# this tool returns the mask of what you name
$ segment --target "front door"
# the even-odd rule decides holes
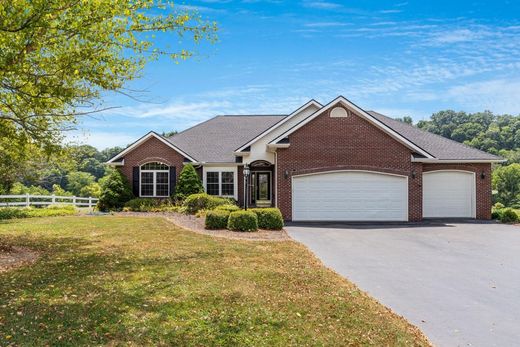
[[[266,205],[271,205],[271,172],[256,172],[255,183],[255,198],[257,206]]]

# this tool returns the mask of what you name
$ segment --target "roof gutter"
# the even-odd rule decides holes
[[[464,160],[456,159],[438,159],[432,158],[434,159],[428,158],[412,158],[412,162],[428,163],[437,164],[443,164],[448,163],[452,164],[463,163],[502,163],[507,161],[507,159],[468,159]]]
[[[271,143],[267,144],[267,146],[269,149],[284,148],[288,148],[290,145],[290,143]]]
[[[103,163],[109,166],[117,167],[118,166],[124,166],[124,157],[121,161],[117,162],[112,162],[110,161]]]

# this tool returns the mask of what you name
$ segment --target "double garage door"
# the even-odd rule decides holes
[[[292,212],[294,221],[408,221],[408,178],[404,176],[367,171],[334,171],[323,173],[298,176],[293,177],[292,188]],[[423,174],[423,214],[424,218],[433,217],[474,217],[474,195],[475,179],[473,173],[458,171],[437,171]]]

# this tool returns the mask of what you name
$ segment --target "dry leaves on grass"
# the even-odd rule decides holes
[[[0,273],[25,265],[31,264],[39,257],[39,253],[30,249],[22,247],[11,247],[0,249]]]

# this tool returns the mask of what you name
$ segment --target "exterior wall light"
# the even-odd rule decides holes
[[[414,169],[411,173],[412,180],[413,179],[417,178],[416,177],[416,172]]]
[[[484,171],[482,171],[480,175],[481,179],[485,179],[486,177],[486,175]]]
[[[288,179],[289,175],[289,171],[287,170],[285,170],[284,173],[284,178],[287,179]]]

